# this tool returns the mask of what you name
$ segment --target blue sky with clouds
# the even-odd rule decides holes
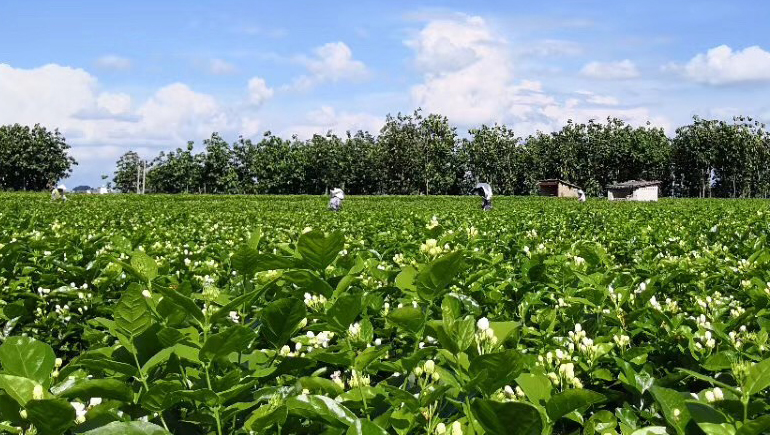
[[[770,121],[770,3],[762,1],[607,1],[567,0],[542,2],[392,1],[328,2],[186,1],[29,1],[0,2],[0,123],[40,123],[63,131],[79,164],[68,184],[99,184],[99,174],[113,172],[115,159],[131,148],[147,158],[218,131],[231,141],[239,135],[258,138],[266,129],[287,136],[364,129],[377,132],[387,114],[419,108],[447,115],[462,131],[482,123],[504,122],[521,134],[558,129],[565,121],[618,116],[636,125],[650,121],[671,133],[694,115],[725,119],[741,113]]]

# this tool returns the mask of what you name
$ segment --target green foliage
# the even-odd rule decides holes
[[[0,126],[0,190],[21,190],[38,191],[52,188],[58,181],[68,176],[76,162],[68,153],[70,146],[66,144],[65,139],[58,130],[50,131],[37,124],[32,128],[17,124]]]
[[[51,203],[46,194],[0,194],[0,279],[2,330],[0,349],[0,431],[9,433],[96,434],[234,433],[419,434],[716,434],[759,435],[770,428],[770,332],[770,246],[770,217],[765,200],[727,201],[663,200],[656,204],[563,201],[543,198],[497,198],[494,212],[480,214],[474,198],[355,197],[351,213],[330,214],[318,197],[266,197],[121,196],[72,198],[73,208]]]

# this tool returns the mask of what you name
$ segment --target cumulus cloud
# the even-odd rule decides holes
[[[301,139],[306,139],[310,138],[315,134],[324,134],[329,131],[341,136],[350,131],[353,133],[359,130],[367,131],[374,134],[378,132],[382,127],[384,123],[384,117],[372,115],[367,113],[343,112],[337,112],[332,106],[323,106],[318,109],[307,113],[304,122],[287,128],[283,133],[286,136],[296,135]]]
[[[539,81],[517,78],[509,42],[482,18],[464,15],[429,19],[421,30],[404,44],[414,50],[414,62],[423,73],[423,81],[411,87],[411,96],[414,104],[430,112],[442,113],[461,126],[471,126],[492,122],[507,123],[523,134],[541,130],[547,131],[560,128],[566,120],[584,121],[593,118],[598,119],[615,116],[637,124],[645,123],[651,117],[647,108],[620,108],[616,98],[588,93],[563,101],[546,91]],[[628,61],[619,63],[628,71]],[[661,118],[654,122],[665,122]]]
[[[183,145],[187,140],[199,140],[208,136],[214,131],[227,135],[239,133],[255,135],[259,127],[259,121],[253,113],[239,116],[234,115],[232,108],[222,105],[214,96],[196,91],[182,83],[173,83],[155,90],[149,97],[139,100],[126,93],[102,89],[96,77],[82,69],[52,64],[30,69],[16,68],[6,64],[0,64],[0,124],[18,123],[28,125],[39,123],[51,129],[59,129],[72,147],[69,153],[84,164],[75,169],[82,182],[93,183],[98,175],[96,171],[111,172],[116,159],[129,149],[138,150],[143,157],[150,158],[163,148],[172,148]]]
[[[131,61],[127,58],[116,55],[105,55],[96,60],[96,64],[98,67],[106,70],[121,71],[130,69],[132,65]]]
[[[237,67],[230,63],[221,59],[216,58],[208,60],[207,70],[210,74],[219,75],[225,75],[232,74],[237,72]]]
[[[722,85],[740,83],[770,81],[770,53],[757,46],[748,47],[742,50],[734,50],[726,44],[711,49],[704,53],[698,54],[685,65],[671,65],[667,68],[679,72],[692,81],[712,85]]]
[[[331,42],[315,48],[311,56],[299,56],[295,60],[305,67],[308,73],[297,78],[291,87],[297,89],[307,89],[325,82],[335,82],[343,80],[360,80],[367,77],[369,73],[364,63],[353,58],[352,50],[343,42]]]
[[[264,102],[272,97],[274,92],[272,88],[268,87],[264,79],[259,77],[253,77],[248,82],[248,88],[249,102],[253,105],[258,107],[261,106]]]
[[[582,68],[581,73],[583,76],[595,79],[606,80],[610,80],[629,79],[639,77],[639,72],[635,64],[629,59],[612,62],[591,62],[587,64]]]
[[[233,115],[231,108],[222,105],[214,96],[196,91],[182,83],[175,83],[159,88],[143,101],[135,101],[130,94],[102,90],[96,78],[85,70],[52,64],[32,69],[16,68],[0,63],[0,124],[17,123],[30,125],[39,123],[48,127],[60,129],[73,146],[146,146],[171,147],[208,136],[212,131],[237,134],[246,122],[251,132],[257,123],[253,114],[246,118]]]

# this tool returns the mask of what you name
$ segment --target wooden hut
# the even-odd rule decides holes
[[[542,196],[562,197],[569,198],[576,198],[579,196],[578,192],[581,188],[573,183],[557,179],[549,179],[545,180],[538,181],[539,187],[539,195]]]
[[[613,201],[621,200],[640,201],[657,201],[658,199],[660,181],[629,180],[624,182],[611,184],[607,186],[608,192],[608,200]]]

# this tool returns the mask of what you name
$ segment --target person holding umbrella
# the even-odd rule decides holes
[[[342,207],[342,200],[344,200],[344,194],[343,190],[338,188],[331,189],[331,198],[328,206],[329,210],[334,211],[340,211]]]
[[[492,191],[491,186],[487,183],[477,183],[471,193],[475,193],[483,198],[482,206],[482,210],[488,211],[492,209]]]

